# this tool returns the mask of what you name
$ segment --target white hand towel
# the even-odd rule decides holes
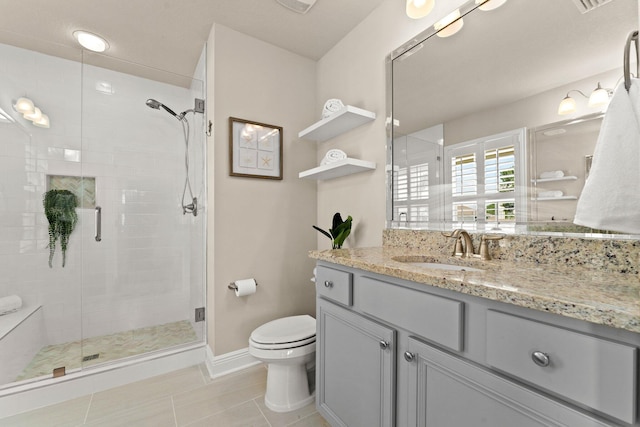
[[[578,202],[574,223],[593,228],[635,234],[640,234],[640,80],[632,78],[632,85],[628,94],[623,84],[618,84],[603,121],[594,152],[592,167]]]
[[[549,171],[543,172],[540,174],[540,178],[543,179],[561,178],[564,177],[564,172],[560,170],[555,170],[557,171]]]
[[[554,191],[542,191],[538,193],[538,197],[541,198],[558,198],[563,196],[563,192],[558,190]]]
[[[11,295],[9,296],[0,298],[0,315],[7,314],[16,311],[22,307],[22,301],[20,297],[16,295]]]

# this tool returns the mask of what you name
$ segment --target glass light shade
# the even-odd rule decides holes
[[[568,96],[566,96],[561,102],[558,108],[558,114],[560,115],[564,115],[569,114],[576,111],[576,103],[574,99]]]
[[[43,128],[49,128],[50,126],[50,121],[48,115],[44,114],[42,114],[40,119],[35,121],[33,121],[33,125]]]
[[[35,110],[35,106],[33,102],[29,99],[25,97],[20,97],[16,102],[14,106],[15,110],[20,113],[23,114],[29,114],[34,112]]]
[[[109,46],[106,40],[99,36],[95,34],[84,31],[77,30],[72,33],[80,45],[89,50],[96,52],[104,52]]]
[[[588,105],[590,107],[596,107],[603,106],[607,104],[609,100],[609,95],[607,90],[602,88],[599,82],[597,87],[591,94],[589,98]]]
[[[477,8],[483,11],[488,11],[496,9],[506,3],[506,0],[475,0],[476,5],[477,4],[481,4],[482,5]]]
[[[435,0],[406,0],[406,12],[407,16],[413,19],[420,19],[428,15],[432,10],[435,4]]]
[[[442,37],[448,37],[453,35],[459,31],[464,25],[459,9],[458,9],[446,16],[435,24],[434,23],[434,28],[437,32],[437,36]]]
[[[27,113],[22,116],[26,119],[34,122],[40,120],[42,116],[42,114],[41,110],[37,107],[36,106],[33,113]]]

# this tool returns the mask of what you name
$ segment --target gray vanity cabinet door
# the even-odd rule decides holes
[[[508,380],[410,337],[408,348],[409,355],[405,354],[405,360],[399,361],[399,369],[408,369],[409,402],[407,406],[409,411],[408,418],[410,426],[445,427],[476,426],[499,427],[566,426],[584,427],[611,426],[561,403],[538,394],[534,391],[520,386]]]
[[[386,426],[390,427],[394,425],[395,343],[395,331],[327,301],[319,297],[317,304],[317,314],[318,330],[316,341],[317,377],[316,403],[320,413],[334,426],[365,427]]]

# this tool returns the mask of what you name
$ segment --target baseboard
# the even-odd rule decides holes
[[[261,362],[250,355],[247,348],[224,354],[215,357],[209,346],[206,346],[206,357],[205,361],[209,374],[212,379],[226,375],[261,363]]]

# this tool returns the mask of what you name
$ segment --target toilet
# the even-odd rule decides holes
[[[265,406],[275,412],[289,412],[305,406],[314,401],[314,396],[310,392],[306,366],[315,361],[316,320],[308,315],[299,315],[273,320],[255,329],[251,334],[249,341],[249,354],[266,364],[268,369],[267,378],[267,389],[265,395]]]

